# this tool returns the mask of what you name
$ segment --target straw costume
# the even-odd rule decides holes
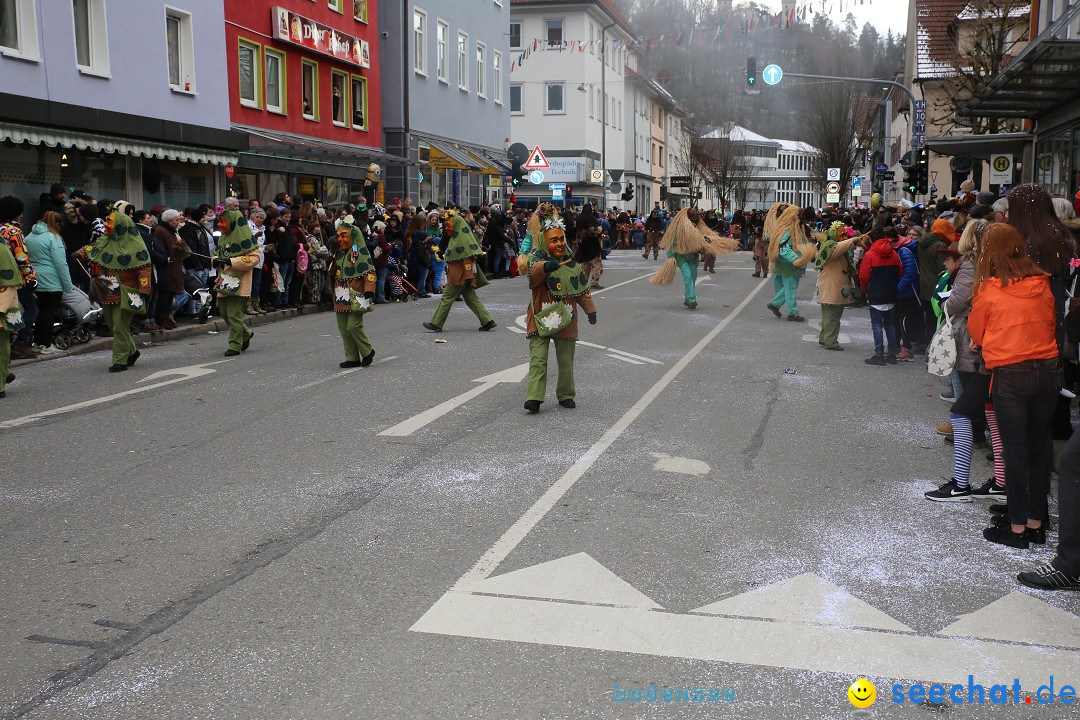
[[[596,323],[596,310],[585,275],[566,247],[565,228],[562,219],[556,216],[548,216],[543,220],[542,235],[533,236],[538,240],[528,257],[528,274],[531,291],[531,302],[527,310],[527,333],[530,355],[527,398],[524,407],[531,413],[538,413],[546,394],[549,340],[554,341],[558,372],[556,395],[560,405],[567,408],[576,408],[573,369],[579,307],[584,311],[590,324]]]
[[[9,377],[11,338],[16,332],[24,327],[23,315],[18,299],[18,290],[23,287],[23,278],[14,256],[6,242],[0,242],[0,399],[6,396],[6,387]]]
[[[111,372],[122,372],[134,364],[141,354],[136,347],[131,335],[130,326],[135,315],[145,315],[151,290],[151,272],[150,257],[142,237],[131,219],[119,209],[114,208],[107,215],[105,222],[105,234],[77,253],[100,266],[101,274],[91,282],[91,297],[102,305],[105,320],[113,335],[113,347]]]
[[[252,281],[251,272],[259,264],[259,250],[248,221],[239,210],[231,209],[224,212],[218,219],[218,226],[223,236],[217,241],[215,265],[220,271],[214,283],[218,307],[229,328],[228,348],[225,355],[234,356],[248,349],[253,333],[245,323],[245,308],[250,298]]]
[[[696,285],[698,258],[699,253],[717,255],[732,252],[739,248],[738,241],[723,237],[707,227],[697,208],[687,208],[678,212],[669,225],[660,243],[660,248],[666,251],[668,259],[652,277],[649,282],[659,285],[669,285],[673,280],[677,269],[681,272],[684,283],[684,305],[691,309],[697,308],[696,293]]]
[[[805,266],[815,257],[816,247],[807,237],[801,218],[801,210],[796,206],[787,206],[771,225],[766,218],[766,232],[769,238],[769,255],[770,270],[773,274],[774,298],[766,307],[778,318],[782,317],[780,308],[786,305],[788,321],[802,322],[806,319],[799,315],[796,294],[801,277],[805,274]]]
[[[334,308],[338,329],[343,341],[346,358],[339,366],[345,368],[370,366],[375,353],[364,329],[363,316],[375,308],[372,300],[375,295],[377,275],[362,232],[353,222],[352,215],[341,220],[337,220],[337,253],[334,263]]]
[[[462,215],[455,213],[448,215],[444,225],[445,239],[444,255],[447,267],[447,277],[440,303],[430,322],[424,323],[424,327],[435,332],[441,331],[455,300],[460,296],[481,322],[480,331],[488,331],[497,325],[476,294],[476,289],[487,285],[488,281],[478,264],[478,259],[485,254],[477,238]]]

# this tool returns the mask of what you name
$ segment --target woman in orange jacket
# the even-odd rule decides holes
[[[1059,369],[1054,298],[1047,273],[1028,256],[1023,237],[1014,227],[997,222],[986,230],[976,270],[976,288],[967,325],[974,348],[981,348],[983,362],[993,372],[992,389],[1004,450],[1008,513],[983,533],[988,541],[1019,548],[1046,543],[1047,501],[1051,463],[1051,422],[1059,390]]]

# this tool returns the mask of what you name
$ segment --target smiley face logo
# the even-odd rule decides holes
[[[864,709],[869,707],[876,701],[876,690],[875,686],[864,678],[860,678],[853,682],[850,686],[847,693],[849,700],[853,706],[860,709]]]

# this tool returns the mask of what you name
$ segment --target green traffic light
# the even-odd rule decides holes
[[[747,81],[748,85],[754,85],[756,82],[756,78],[752,76],[748,76]]]

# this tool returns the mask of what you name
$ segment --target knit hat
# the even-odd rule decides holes
[[[991,206],[996,199],[996,196],[991,191],[981,191],[976,194],[977,204],[987,206]]]
[[[932,223],[931,232],[949,240],[953,238],[955,234],[955,228],[952,222],[949,220],[939,218]]]
[[[975,184],[972,180],[968,179],[963,182],[960,187],[961,192],[964,193],[974,192],[975,188]]]

